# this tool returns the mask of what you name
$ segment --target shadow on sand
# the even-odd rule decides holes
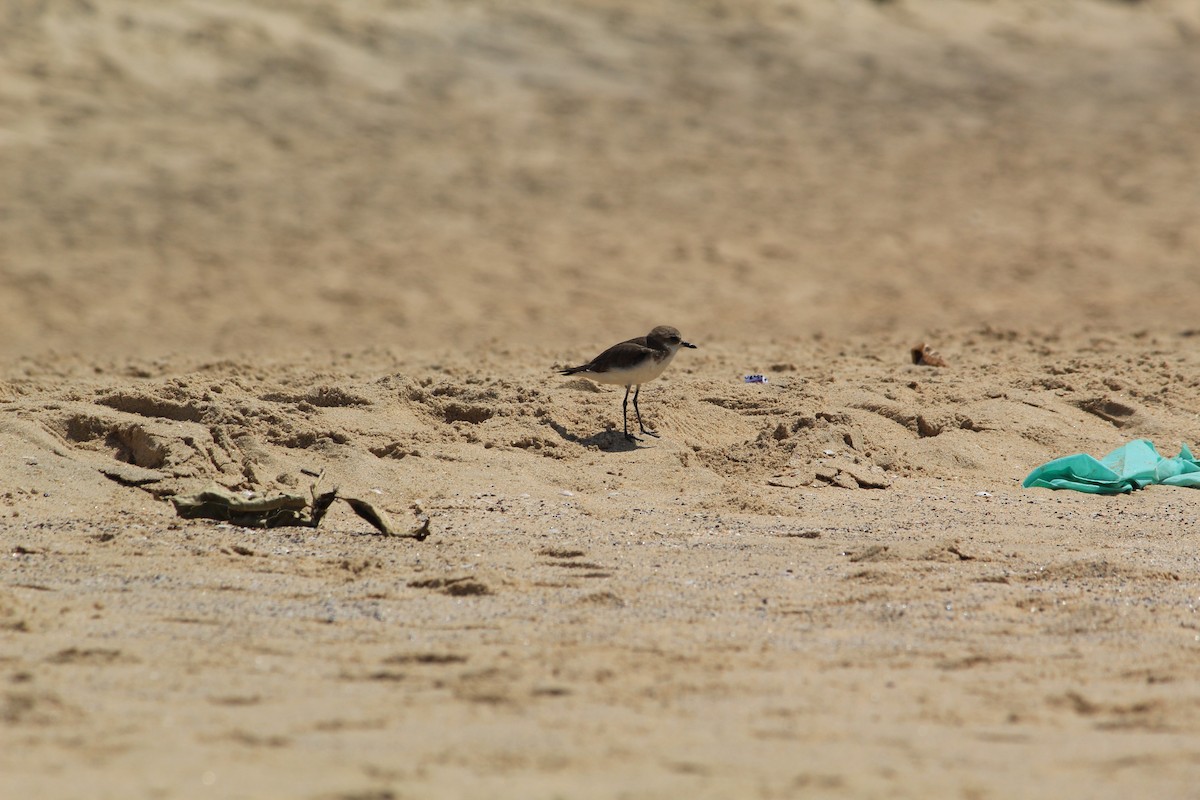
[[[553,429],[562,439],[588,447],[593,447],[608,452],[627,452],[641,449],[644,440],[640,438],[626,439],[623,433],[611,429],[586,437],[580,437],[570,432],[557,422],[551,421],[543,422]]]

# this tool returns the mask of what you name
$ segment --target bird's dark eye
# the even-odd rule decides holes
[[[681,341],[680,337],[676,336],[671,336],[668,341],[672,343],[677,343]]]

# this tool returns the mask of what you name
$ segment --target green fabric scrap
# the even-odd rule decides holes
[[[1200,488],[1200,466],[1185,443],[1177,457],[1167,458],[1159,454],[1151,441],[1138,439],[1114,450],[1099,460],[1089,455],[1081,453],[1055,459],[1034,469],[1023,481],[1023,486],[1073,490],[1096,494],[1112,494],[1125,493],[1154,484]]]

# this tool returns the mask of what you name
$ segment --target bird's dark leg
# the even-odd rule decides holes
[[[647,429],[643,424],[638,405],[638,397],[640,393],[640,384],[635,391],[634,396],[634,406],[640,430],[643,434],[658,438],[659,434],[654,431]]]
[[[624,435],[627,440],[634,441],[638,441],[637,437],[631,435],[628,430],[627,415],[627,410],[630,390],[632,386],[626,386],[626,393],[622,404],[623,412]],[[637,410],[636,395],[635,396],[635,411]],[[640,415],[639,417],[639,425],[640,423]]]

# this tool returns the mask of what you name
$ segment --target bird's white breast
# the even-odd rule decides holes
[[[655,359],[651,356],[635,366],[621,369],[614,368],[602,373],[585,373],[598,383],[622,385],[626,386],[643,384],[660,376],[675,356],[675,350],[671,350],[662,359]]]

